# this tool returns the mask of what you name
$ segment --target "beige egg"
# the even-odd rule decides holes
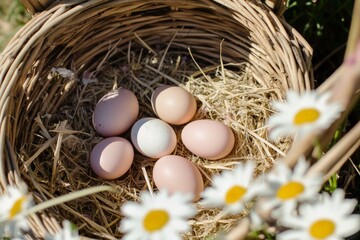
[[[190,193],[194,195],[194,201],[196,201],[200,198],[200,194],[204,189],[204,185],[202,176],[198,168],[189,160],[183,157],[175,155],[168,155],[159,159],[155,164],[153,170],[153,176],[154,182],[156,186],[159,190],[166,190],[171,193],[180,192],[186,193]]]
[[[90,163],[91,167],[95,174],[104,179],[115,179],[120,177],[128,171],[132,164],[134,156],[134,151],[132,146],[130,142],[124,138],[118,137],[110,137],[104,139],[94,146],[91,153],[90,158]]]
[[[94,110],[92,121],[96,132],[105,137],[117,136],[123,133],[130,128],[132,124],[136,121],[139,111],[139,104],[137,99],[134,93],[129,90],[124,88],[119,88],[121,89],[114,90],[108,93],[101,98],[97,104]]]
[[[186,123],[190,121],[194,116],[197,110],[196,101],[192,94],[183,88],[178,86],[174,86],[164,85],[156,88],[151,97],[151,102],[153,110],[158,117],[168,123],[175,125],[181,125]]]
[[[232,150],[234,146],[235,142],[235,138],[233,133],[231,129],[224,124],[218,121],[207,119],[203,119],[189,122],[183,129],[181,133],[181,138],[183,143],[189,151],[201,157],[211,160],[216,160],[224,157],[228,155]]]

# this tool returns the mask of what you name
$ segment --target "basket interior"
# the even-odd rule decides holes
[[[43,236],[46,231],[53,232],[59,227],[52,217],[59,221],[66,218],[78,225],[85,236],[107,238],[122,236],[117,230],[118,222],[121,217],[119,210],[122,202],[138,199],[138,193],[148,188],[140,167],[152,168],[153,162],[138,156],[136,163],[123,178],[116,181],[101,181],[86,167],[91,146],[100,140],[90,125],[93,108],[102,95],[116,86],[137,89],[138,98],[143,99],[141,115],[149,114],[146,102],[151,94],[151,89],[160,83],[175,84],[163,75],[177,79],[180,85],[196,93],[196,86],[188,82],[190,74],[194,80],[205,81],[200,68],[216,79],[216,67],[223,63],[228,66],[228,76],[234,73],[242,73],[251,75],[253,83],[252,87],[260,89],[262,93],[249,96],[253,98],[280,99],[288,88],[301,91],[312,86],[310,64],[311,50],[293,30],[264,7],[253,2],[221,1],[86,1],[76,6],[59,5],[38,15],[17,34],[4,53],[13,56],[22,63],[17,66],[19,74],[9,80],[9,84],[2,83],[11,93],[6,112],[11,117],[5,126],[6,135],[15,157],[9,157],[7,168],[16,170],[27,183],[36,201],[41,201],[84,188],[106,183],[118,189],[117,193],[102,193],[49,209],[41,215],[43,227],[39,227],[39,222],[33,222],[35,235]],[[210,184],[211,175],[231,166],[237,161],[253,158],[242,144],[242,149],[235,150],[227,161],[220,164],[193,157],[192,161],[198,164],[202,172],[206,185]],[[134,78],[141,76],[143,67],[155,59],[164,65],[157,74],[159,78],[152,87],[150,78],[143,88]],[[185,237],[192,239],[203,237],[220,229],[226,231],[235,223],[238,216],[221,223],[214,223],[210,228],[204,224]],[[264,171],[271,166],[273,159],[279,156],[279,152],[270,149],[255,157]],[[51,69],[61,67],[70,69],[75,73],[74,77],[63,77],[52,73]],[[199,213],[197,221],[207,221],[218,214],[218,210]],[[245,131],[239,131],[238,138],[246,138],[261,145],[260,140]],[[177,73],[172,74],[172,68],[167,69],[180,55],[182,60]],[[85,85],[83,79],[90,74],[97,78],[97,83]],[[259,121],[252,130],[264,128],[264,121]],[[280,151],[286,151],[287,145],[279,147]],[[266,108],[265,115],[271,113]],[[11,68],[6,71],[9,77]]]

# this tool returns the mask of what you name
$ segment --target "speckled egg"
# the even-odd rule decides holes
[[[157,118],[146,117],[148,118],[143,118],[136,121],[131,130],[131,140],[135,148],[142,154],[148,157],[153,158],[159,158],[166,155],[172,153],[176,146],[177,142],[177,138],[175,133],[172,127],[169,124]]]

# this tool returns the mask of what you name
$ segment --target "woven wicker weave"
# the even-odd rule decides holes
[[[50,5],[54,3],[60,1],[52,0],[20,0],[24,5],[27,10],[32,14],[43,11],[44,10]],[[270,9],[278,15],[281,16],[284,11],[285,11],[286,5],[286,0],[266,0],[264,1],[263,1]]]
[[[223,39],[222,54],[223,61],[234,63],[248,62],[254,77],[265,88],[278,88],[283,93],[289,88],[301,91],[314,87],[311,62],[312,50],[302,36],[266,6],[258,2],[239,0],[192,0],[188,1],[166,0],[149,1],[137,0],[129,1],[125,0],[55,1],[23,1],[30,13],[38,12],[30,22],[20,29],[1,54],[0,63],[0,150],[1,154],[0,177],[2,186],[23,178],[25,173],[23,163],[29,159],[19,159],[17,154],[21,149],[31,145],[35,134],[36,116],[55,113],[69,93],[67,85],[53,84],[47,77],[52,67],[64,67],[78,70],[77,74],[81,75],[85,70],[90,71],[94,69],[108,51],[109,45],[116,43],[122,51],[127,48],[128,42],[140,38],[151,46],[161,43],[167,44],[176,35],[172,45],[184,48],[191,47],[193,52],[212,65],[218,60],[220,43]],[[43,237],[46,232],[52,232],[59,226],[49,213],[45,212],[32,217],[32,237],[36,238]],[[274,3],[280,14],[283,10],[284,1],[267,1]],[[46,195],[37,194],[36,199],[46,200]]]

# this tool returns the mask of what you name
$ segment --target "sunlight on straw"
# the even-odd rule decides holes
[[[38,204],[24,212],[23,214],[26,215],[32,214],[53,206],[73,200],[89,195],[104,191],[115,191],[115,189],[109,186],[95,186],[97,187],[93,187],[81,190],[57,197]]]

